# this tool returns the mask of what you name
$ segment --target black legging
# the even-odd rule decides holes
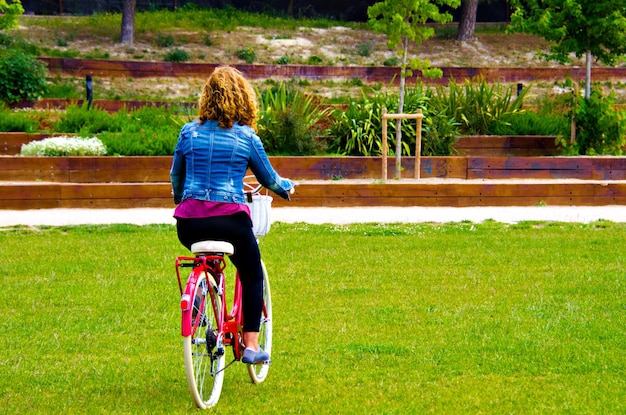
[[[252,228],[251,220],[246,213],[241,212],[233,215],[202,218],[177,218],[177,231],[180,242],[189,249],[193,243],[205,240],[216,240],[230,242],[234,247],[234,254],[230,257],[232,262],[238,270],[242,288],[242,305],[244,320],[244,332],[259,332],[263,302],[263,273],[261,265],[260,252]]]

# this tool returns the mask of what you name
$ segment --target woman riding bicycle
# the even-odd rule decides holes
[[[246,347],[242,359],[244,363],[252,364],[269,360],[269,355],[258,346],[259,327],[263,304],[263,274],[259,248],[255,237],[243,187],[243,180],[249,167],[259,183],[283,198],[289,200],[289,191],[296,185],[293,181],[280,177],[272,167],[260,139],[256,134],[257,105],[256,96],[250,84],[236,68],[224,66],[216,68],[204,85],[199,103],[198,119],[184,125],[181,130],[175,150],[170,174],[176,208],[174,213],[179,241],[189,249],[193,243],[205,240],[220,240],[230,242],[236,248],[231,260],[239,272],[242,288],[242,303],[244,320],[243,341]]]

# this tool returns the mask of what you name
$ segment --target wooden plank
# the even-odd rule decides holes
[[[70,181],[80,183],[132,182],[166,182],[170,181],[169,172],[171,165],[172,157],[168,156],[151,157],[137,156],[131,157],[74,157],[70,158]]]
[[[602,165],[611,166],[610,159],[606,159],[591,157],[579,157],[534,157],[530,158],[522,157],[468,157],[468,168],[473,169],[490,169],[513,170],[541,170],[552,169],[573,170],[597,168]]]
[[[47,63],[49,72],[84,76],[88,74],[105,77],[193,77],[206,78],[218,64],[123,61],[58,58],[38,58]],[[235,66],[251,79],[284,78],[308,78],[312,79],[357,78],[367,82],[399,82],[400,69],[398,67],[340,66],[284,65],[252,65],[240,64]],[[414,71],[413,76],[407,78],[407,82],[421,81],[434,84],[447,84],[452,77],[459,82],[479,76],[490,82],[531,82],[537,80],[548,80],[571,79],[575,81],[584,79],[584,68],[572,67],[546,68],[474,68],[442,67],[443,77],[439,79],[422,78],[420,71]],[[626,78],[626,68],[594,68],[594,79],[601,80],[622,79]]]
[[[291,202],[275,197],[274,207],[289,206],[293,207],[316,206],[337,207],[362,206],[530,206],[544,203],[550,205],[626,205],[626,182],[509,183],[475,183],[467,182],[445,183],[336,183],[305,183],[300,185]],[[117,208],[128,207],[174,207],[169,183],[143,184],[114,183],[108,184],[89,184],[30,183],[26,184],[4,184],[0,186],[3,197],[0,201],[0,209],[25,209],[55,207]]]
[[[484,178],[501,179],[514,178],[567,178],[603,180],[620,180],[626,178],[626,158],[600,157],[532,157],[528,158],[520,157],[494,157],[488,158],[473,157],[468,159],[468,178],[473,179]]]
[[[429,157],[422,157],[421,166],[421,178],[459,178],[463,179],[467,178],[467,165],[468,159],[465,157],[452,156],[452,157],[433,156]]]
[[[61,198],[61,189],[62,185],[54,183],[44,183],[14,184],[8,183],[10,184],[2,184],[0,188],[2,192],[2,200],[34,200],[57,199]]]
[[[100,199],[91,199],[86,201],[85,199],[66,199],[59,201],[61,208],[78,208],[101,209],[120,209],[143,208],[171,208],[173,213],[175,206],[172,200],[160,198],[125,199],[111,199],[104,198]]]
[[[497,179],[524,178],[566,178],[608,180],[624,180],[626,176],[626,157],[423,157],[420,176],[428,178]],[[0,181],[39,181],[84,183],[127,182],[169,182],[170,156],[156,157],[0,157]],[[365,179],[379,180],[381,167],[379,157],[270,157],[271,162],[282,176],[298,180]],[[403,157],[403,177],[411,179],[414,175],[412,158]],[[388,171],[393,170],[393,160],[389,160]]]
[[[22,145],[49,137],[60,135],[58,134],[51,134],[15,132],[2,132],[0,135],[0,155],[5,155],[14,156],[20,154]]]
[[[0,210],[19,210],[42,209],[48,209],[57,208],[61,207],[61,199],[29,199],[25,200],[11,199],[0,199]]]
[[[0,181],[5,181],[64,182],[68,181],[69,177],[67,171],[68,162],[66,158],[58,157],[0,157]]]
[[[461,155],[478,156],[549,156],[558,154],[558,149],[556,148],[554,136],[465,136],[458,139],[453,148]]]
[[[64,184],[61,188],[61,199],[138,199],[161,198],[169,198],[173,200],[171,194],[171,186],[169,183],[153,184],[115,183],[106,184],[98,183],[90,183],[86,184]]]

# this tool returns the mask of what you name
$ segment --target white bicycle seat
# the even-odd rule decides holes
[[[205,253],[222,253],[228,255],[232,255],[234,252],[234,248],[232,244],[228,242],[222,241],[218,241],[209,240],[205,241],[200,241],[195,243],[191,245],[191,252],[195,254]]]

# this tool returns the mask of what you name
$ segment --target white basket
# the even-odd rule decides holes
[[[260,237],[265,235],[269,232],[271,225],[271,204],[273,200],[272,196],[259,194],[254,194],[252,197],[252,203],[247,203],[250,209],[253,226],[253,232],[256,237]]]

